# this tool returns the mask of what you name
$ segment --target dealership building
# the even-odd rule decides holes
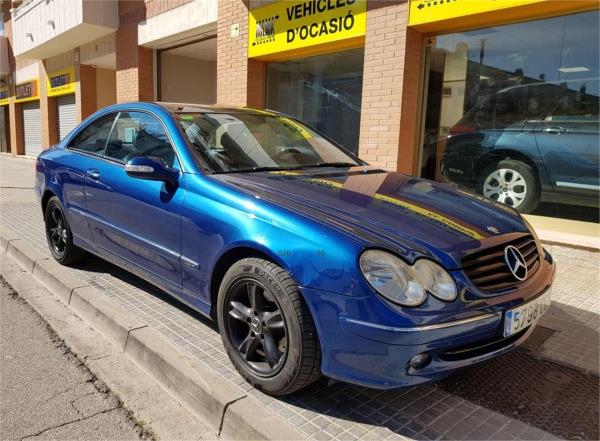
[[[531,222],[551,240],[600,247],[598,236],[599,13],[597,0],[168,0],[3,0],[0,34],[0,151],[33,156],[64,138],[76,124],[107,104],[135,100],[247,106],[277,110],[306,121],[374,166],[442,181],[452,181],[476,192],[531,212]],[[525,189],[497,183],[504,169],[514,166],[506,181],[522,179],[529,195],[523,203]]]

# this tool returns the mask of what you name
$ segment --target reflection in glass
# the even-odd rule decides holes
[[[267,70],[267,108],[279,111],[304,121],[330,137],[354,153],[358,152],[363,73],[364,48],[361,48],[337,53],[269,64]]]
[[[524,212],[581,219],[598,222],[599,171],[598,160],[600,138],[599,107],[599,12],[594,11],[579,14],[439,36],[428,54],[429,71],[421,172],[424,177],[451,181]]]

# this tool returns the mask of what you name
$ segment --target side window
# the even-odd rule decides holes
[[[109,114],[93,122],[81,131],[70,143],[69,148],[96,154],[101,155],[103,152],[111,131],[116,114]]]
[[[167,166],[177,168],[175,153],[161,122],[155,117],[149,114],[142,112],[135,112],[121,112],[106,147],[105,156],[121,161],[126,162],[136,157],[154,157],[161,158]]]

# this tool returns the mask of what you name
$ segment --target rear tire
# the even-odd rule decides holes
[[[54,259],[61,264],[66,265],[71,265],[83,259],[86,255],[85,251],[73,244],[72,235],[65,213],[58,198],[54,196],[48,201],[44,215],[47,241],[51,253]]]
[[[229,357],[241,375],[253,386],[271,395],[285,395],[306,387],[318,380],[320,376],[321,353],[312,316],[297,286],[285,270],[273,263],[259,258],[245,258],[232,265],[223,278],[218,294],[217,315],[219,328],[224,345]]]
[[[486,167],[480,177],[478,185],[478,192],[482,195],[490,199],[503,203],[516,209],[521,213],[530,213],[536,209],[540,201],[540,191],[537,177],[532,167],[525,163],[517,160],[507,159],[498,162]]]

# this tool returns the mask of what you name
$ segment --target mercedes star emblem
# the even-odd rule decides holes
[[[505,248],[504,253],[505,261],[509,269],[515,278],[520,281],[524,281],[527,277],[527,265],[525,260],[522,254],[515,246],[510,245]]]

